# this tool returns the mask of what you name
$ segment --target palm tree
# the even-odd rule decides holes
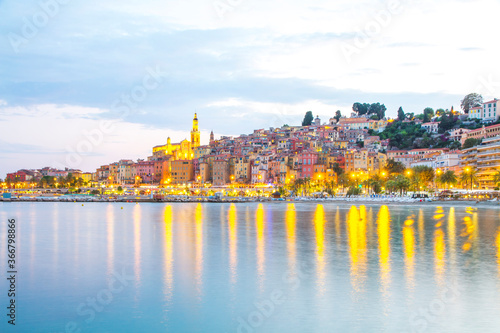
[[[496,170],[498,171],[493,175],[493,180],[494,184],[498,187],[498,183],[500,183],[500,170]]]
[[[454,172],[450,170],[447,171],[438,177],[438,181],[443,184],[449,188],[450,185],[455,185],[457,182],[457,178]]]
[[[477,171],[475,168],[467,166],[464,170],[460,176],[460,178],[461,182],[466,184],[470,182],[470,187],[472,191],[474,181],[475,182],[477,182],[478,178],[477,177]]]

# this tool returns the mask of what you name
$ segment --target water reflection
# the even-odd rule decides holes
[[[420,254],[421,256],[425,255],[425,238],[424,219],[424,213],[422,208],[419,209],[418,218],[418,226],[419,242],[419,246]]]
[[[168,301],[172,297],[173,279],[173,224],[172,207],[169,205],[165,207],[163,219],[164,219],[165,230],[164,251],[164,271],[165,277],[164,288],[164,293]]]
[[[358,292],[362,290],[364,281],[366,274],[366,263],[367,259],[366,254],[366,223],[365,219],[366,213],[360,214],[355,206],[352,206],[348,214],[347,222],[347,226],[349,249],[351,265],[351,280],[353,289]],[[363,212],[365,212],[364,207],[359,209]]]
[[[325,224],[324,209],[322,204],[318,204],[316,208],[314,220],[314,226],[315,230],[316,246],[317,276],[319,289],[321,290],[324,288],[325,278],[325,239],[324,230]]]
[[[176,332],[199,331],[333,332],[419,330],[411,323],[427,321],[426,331],[485,331],[500,324],[497,314],[500,308],[500,223],[498,206],[480,204],[476,208],[424,205],[420,207],[336,204],[324,201],[320,204],[308,202],[282,203],[174,203],[133,205],[89,203],[84,205],[42,203],[34,205],[35,220],[30,220],[31,212],[18,209],[0,216],[19,218],[20,258],[27,266],[19,301],[42,327],[20,328],[22,332],[51,331],[47,326],[63,328],[66,321],[75,316],[75,305],[105,289],[109,271],[121,272],[122,266],[131,263],[126,275],[135,273],[128,285],[96,318],[104,331],[132,331],[159,332],[167,328]],[[282,293],[285,303],[270,305],[275,289]],[[240,328],[240,317],[250,329]],[[2,224],[0,230],[5,240],[6,226]],[[448,288],[456,282],[458,294]],[[87,242],[88,235],[95,237],[91,244]],[[36,230],[35,244],[29,243]],[[55,272],[65,278],[53,279]],[[1,207],[16,207],[16,202]],[[125,205],[127,209],[120,211],[119,205]],[[59,245],[49,243],[58,239]],[[59,254],[53,252],[58,245]]]
[[[289,268],[292,272],[295,268],[296,262],[296,213],[294,204],[288,204],[287,206],[285,220],[286,231],[287,241],[287,247],[289,266]]]
[[[199,202],[195,209],[195,277],[197,293],[199,295],[201,295],[202,286],[203,278],[203,206]]]
[[[380,271],[381,289],[385,299],[388,295],[388,289],[390,285],[391,281],[391,268],[390,257],[391,247],[390,242],[391,238],[390,233],[390,217],[389,208],[385,205],[380,208],[378,215],[377,222],[377,229],[379,245],[379,257]]]
[[[107,265],[108,275],[113,274],[114,268],[114,248],[115,244],[114,235],[114,225],[115,221],[114,210],[112,203],[107,207],[106,212],[107,237]]]
[[[445,256],[446,254],[445,235],[442,229],[439,228],[434,231],[434,253],[435,273],[435,277],[438,284],[442,287],[445,281],[444,275],[445,275],[446,264],[446,260]]]
[[[231,276],[231,284],[235,285],[237,277],[237,214],[236,207],[233,202],[230,206],[228,214],[229,241],[229,261]]]
[[[500,277],[500,228],[498,228],[498,231],[496,237],[497,255],[497,259],[498,273],[499,279]]]
[[[456,260],[456,226],[455,209],[456,208],[452,207],[449,209],[448,216],[448,224],[447,233],[450,256],[450,266],[454,268],[455,268]]]
[[[259,284],[262,291],[265,271],[265,237],[264,230],[265,232],[264,212],[263,205],[259,204],[256,211],[256,223],[255,228],[256,226],[257,244],[257,270],[259,278]]]
[[[139,285],[141,278],[141,220],[141,206],[138,204],[136,204],[133,211],[134,236],[134,274],[136,278],[136,285]]]
[[[413,291],[415,284],[414,278],[415,274],[415,246],[414,221],[414,215],[410,215],[404,223],[403,232],[404,260],[405,264],[405,274],[406,278],[407,286],[410,291]]]
[[[444,210],[441,206],[437,206],[433,218],[435,220],[434,241],[434,255],[435,273],[435,277],[438,284],[442,287],[444,282],[445,266],[445,256],[446,252],[445,237],[444,230],[443,232],[442,228],[445,218]]]

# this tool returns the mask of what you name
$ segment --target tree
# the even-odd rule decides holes
[[[363,115],[368,113],[368,110],[370,106],[370,104],[366,103],[362,103],[356,102],[355,104],[354,102],[352,109],[359,115]]]
[[[428,184],[426,183],[432,182],[434,178],[434,169],[431,167],[421,165],[423,166],[417,166],[412,169],[414,174],[417,176],[421,184],[425,186]]]
[[[312,111],[307,111],[304,118],[302,122],[302,126],[309,126],[313,123],[312,122],[314,119]]]
[[[371,104],[368,110],[368,113],[371,114],[376,114],[378,117],[378,119],[383,119],[385,116],[385,111],[387,110],[384,104],[376,103],[372,103],[374,104]]]
[[[470,185],[470,189],[472,190],[474,181],[475,182],[477,182],[478,178],[477,177],[477,171],[474,167],[467,166],[463,171],[460,176],[460,181],[461,179],[462,184],[465,184],[464,188],[467,187],[467,184]]]
[[[440,133],[443,133],[453,128],[455,125],[458,119],[450,112],[446,112],[442,114],[440,123],[439,124]]]
[[[399,107],[398,112],[398,120],[401,121],[405,120],[405,114],[402,108],[403,107]]]
[[[481,139],[471,138],[467,138],[464,142],[462,149],[465,149],[470,148],[477,145],[481,143]]]
[[[428,107],[424,109],[423,114],[423,122],[426,123],[431,121],[433,116],[434,116],[434,110],[432,108]]]
[[[403,175],[397,175],[394,180],[396,189],[400,191],[400,195],[402,195],[404,191],[406,191],[410,186],[410,180],[406,177]]]
[[[341,168],[339,164],[339,163],[335,162],[337,163],[334,163],[332,168],[336,175],[339,176],[343,174],[344,174],[344,169]]]
[[[438,177],[437,181],[448,187],[451,185],[453,185],[457,184],[457,178],[455,174],[452,170],[448,170]]]
[[[483,103],[483,99],[482,95],[475,93],[470,93],[463,98],[461,102],[461,107],[464,112],[468,114],[471,108],[479,106]]]
[[[391,174],[400,174],[404,172],[405,168],[404,164],[402,162],[396,161],[393,159],[388,159],[386,165],[386,170]]]
[[[341,116],[341,111],[339,110],[337,110],[334,117],[337,121],[338,122],[342,115]]]
[[[493,175],[493,181],[496,186],[498,186],[498,183],[500,183],[500,170],[496,170],[498,171]]]
[[[436,116],[440,116],[445,113],[445,110],[441,108],[440,108],[436,110],[435,114]]]

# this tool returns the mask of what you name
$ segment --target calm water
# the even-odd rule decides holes
[[[8,218],[16,218],[18,225],[17,325],[13,330],[6,322],[6,311],[2,310],[0,332],[78,332],[129,332],[500,332],[500,210],[494,207],[467,207],[346,205],[305,203],[287,204],[149,204],[65,203],[0,203],[0,267],[4,278],[8,253],[5,244]],[[7,307],[7,282],[3,277],[0,283],[0,308]]]

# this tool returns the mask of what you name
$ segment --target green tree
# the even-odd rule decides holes
[[[477,182],[478,178],[477,177],[477,170],[473,167],[469,166],[465,167],[460,176],[460,180],[465,189],[467,185],[471,187],[470,188],[472,191],[474,182]]]
[[[313,123],[312,122],[314,119],[312,111],[307,111],[304,118],[302,122],[302,126],[309,126]]]
[[[439,183],[443,184],[449,188],[450,185],[456,185],[458,180],[457,181],[457,177],[455,174],[452,170],[448,170],[439,176],[437,180],[438,180]]]
[[[334,117],[337,121],[338,122],[342,115],[341,116],[341,111],[339,110],[337,110]]]
[[[400,174],[404,172],[406,168],[402,162],[396,161],[393,159],[388,159],[385,167],[387,171],[391,174]]]
[[[412,174],[413,174],[418,177],[418,188],[421,186],[428,186],[428,183],[432,182],[434,179],[434,170],[432,167],[426,166],[417,166],[413,168],[412,169]]]
[[[470,148],[474,146],[478,145],[482,142],[481,141],[480,139],[472,138],[467,138],[464,142],[463,146],[462,144],[462,149],[465,149]]]
[[[370,104],[366,103],[362,103],[356,102],[355,104],[354,102],[352,109],[359,115],[363,115],[368,113],[368,110],[370,106]]]
[[[470,93],[463,98],[461,102],[461,107],[464,112],[468,114],[471,108],[479,106],[483,103],[483,99],[482,95],[475,93]]]
[[[498,187],[498,183],[500,183],[500,170],[497,170],[493,176],[493,180],[494,184]]]
[[[431,121],[433,116],[434,116],[434,109],[428,107],[424,109],[423,114],[423,122],[426,123]]]
[[[405,120],[406,116],[405,118],[405,114],[402,108],[403,107],[399,107],[398,112],[398,120],[401,121]]]
[[[454,116],[451,112],[446,112],[442,114],[440,123],[439,124],[439,128],[441,133],[443,133],[453,128],[457,122],[458,118]]]
[[[368,113],[377,115],[378,119],[383,119],[385,116],[385,111],[387,110],[384,104],[381,104],[377,102],[378,103],[375,103],[371,104],[368,110]]]
[[[337,163],[334,163],[332,168],[336,175],[339,176],[343,174],[344,174],[344,169],[341,168],[339,163],[335,162]]]
[[[445,113],[445,110],[441,108],[440,108],[436,110],[435,114],[436,116],[440,116]]]
[[[406,191],[410,186],[411,184],[409,179],[403,175],[397,175],[394,180],[396,189],[399,190],[401,196],[402,194],[403,196],[403,192],[407,192]]]

